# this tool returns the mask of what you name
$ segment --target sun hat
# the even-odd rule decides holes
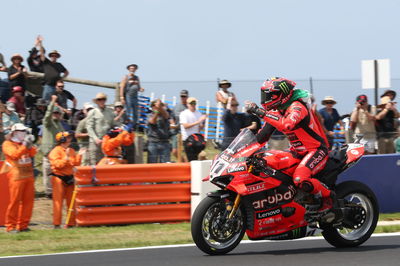
[[[231,83],[227,80],[221,80],[219,83],[219,87],[221,87],[223,85],[229,85],[228,88],[231,87]]]
[[[92,100],[95,102],[99,99],[107,99],[107,95],[105,93],[101,92],[99,93],[97,93],[95,98]]]
[[[187,100],[187,103],[190,104],[194,102],[196,103],[199,101],[197,99],[193,97],[189,97]]]
[[[22,62],[24,60],[21,54],[17,53],[15,54],[13,54],[11,58],[11,62],[12,61],[16,58],[20,58]]]
[[[333,104],[334,104],[338,103],[334,100],[333,96],[327,96],[322,100],[321,104],[322,102],[322,105],[324,105],[328,102],[333,102]]]
[[[58,59],[59,57],[60,59],[61,55],[57,50],[52,50],[48,55],[50,58],[52,54],[56,54],[57,56]]]

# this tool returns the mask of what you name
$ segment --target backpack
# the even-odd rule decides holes
[[[199,152],[205,149],[206,143],[205,139],[203,134],[197,133],[195,133],[191,135],[186,139],[185,145],[190,148],[194,150]]]

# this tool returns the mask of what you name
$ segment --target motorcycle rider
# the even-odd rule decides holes
[[[331,209],[333,205],[334,192],[330,190],[323,184],[319,180],[311,177],[323,169],[328,159],[328,142],[326,138],[322,127],[318,119],[307,105],[303,98],[308,98],[308,92],[300,89],[295,89],[296,83],[285,78],[273,78],[270,80],[266,80],[261,88],[261,103],[263,108],[258,107],[255,103],[247,103],[250,111],[264,119],[266,123],[256,136],[259,145],[262,146],[268,141],[275,129],[284,133],[288,138],[290,142],[290,148],[286,155],[294,161],[293,181],[298,188],[306,192],[322,198],[322,203],[318,210],[320,213]]]

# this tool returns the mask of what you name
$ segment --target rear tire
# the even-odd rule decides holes
[[[242,239],[245,232],[245,224],[244,216],[240,208],[237,211],[234,217],[230,220],[226,219],[229,213],[226,209],[226,205],[225,200],[217,197],[207,197],[200,202],[193,215],[191,223],[191,231],[193,240],[199,249],[208,254],[213,255],[220,255],[228,253],[238,245]]]
[[[338,185],[335,190],[338,199],[345,199],[352,203],[363,207],[365,211],[364,215],[365,219],[363,217],[359,225],[354,228],[349,227],[341,229],[330,226],[326,227],[322,233],[322,234],[326,241],[337,248],[356,247],[368,240],[375,229],[379,218],[379,206],[376,197],[370,188],[362,183],[355,181],[346,181]]]

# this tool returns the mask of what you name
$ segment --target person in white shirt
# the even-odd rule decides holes
[[[185,110],[180,113],[179,118],[181,130],[182,138],[186,155],[187,155],[188,161],[197,160],[197,156],[201,152],[194,149],[189,145],[187,140],[190,135],[194,134],[199,133],[204,126],[204,121],[206,120],[207,116],[200,113],[196,108],[197,103],[197,99],[193,97],[189,97],[187,100],[187,105],[188,109]]]

